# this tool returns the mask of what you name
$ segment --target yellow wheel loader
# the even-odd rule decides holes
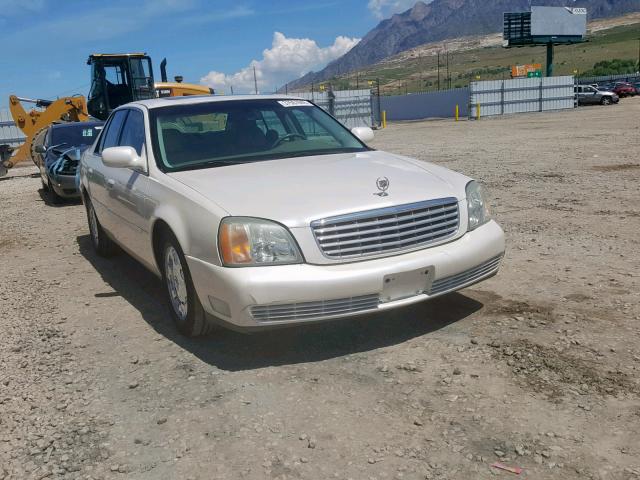
[[[14,149],[0,144],[0,176],[6,174],[8,169],[20,162],[32,158],[33,149],[43,135],[37,135],[54,122],[76,122],[89,121],[91,117],[105,121],[113,109],[130,102],[158,97],[214,94],[213,90],[202,85],[182,83],[182,77],[175,77],[176,82],[168,82],[166,74],[166,58],[161,63],[162,82],[155,83],[150,57],[143,53],[129,53],[125,54],[91,54],[86,63],[91,66],[91,83],[88,99],[82,96],[63,97],[54,101],[18,97],[14,95],[10,95],[10,111],[16,125],[26,136],[25,143]],[[27,112],[21,103],[31,103],[36,106]]]

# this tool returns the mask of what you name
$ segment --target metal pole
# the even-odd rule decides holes
[[[450,88],[450,83],[449,64],[449,54],[448,49],[446,44],[445,43],[446,61],[446,66],[447,84],[447,88]]]
[[[380,85],[380,81],[379,78],[376,79],[377,87],[377,102],[378,118],[380,122],[382,122],[381,107]]]
[[[554,48],[553,43],[548,43],[547,45],[546,56],[546,76],[549,77],[553,76],[553,72],[554,52]]]
[[[437,77],[438,75],[437,84],[437,90],[440,90],[440,53],[438,50],[437,55]]]
[[[231,85],[230,87],[231,91],[231,95],[234,95],[233,86]]]
[[[257,80],[255,66],[253,66],[254,83],[255,89],[255,94],[258,94]]]
[[[329,113],[333,116],[335,116],[335,95],[333,91],[332,85],[330,82],[328,85],[328,107]]]

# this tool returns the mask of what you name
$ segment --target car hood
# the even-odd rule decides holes
[[[336,215],[446,197],[463,198],[467,177],[438,166],[424,162],[379,151],[362,152],[291,158],[172,173],[168,175],[186,185],[227,211],[228,215],[258,217],[277,221],[292,228],[307,226],[314,220]],[[377,185],[378,178],[387,178],[389,182],[387,196],[376,195],[381,192]]]
[[[44,163],[49,166],[56,162],[57,162],[66,157],[71,164],[77,165],[82,154],[86,150],[91,146],[87,145],[71,146],[66,145],[54,147],[49,149]]]

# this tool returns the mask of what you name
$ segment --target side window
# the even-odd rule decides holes
[[[97,153],[101,153],[103,149],[119,145],[118,144],[118,140],[122,125],[127,115],[127,110],[119,110],[114,113],[110,119],[102,135]]]
[[[121,138],[119,144],[121,146],[130,146],[134,148],[139,156],[142,154],[142,149],[145,140],[144,119],[142,112],[138,110],[130,109],[124,126],[123,126]]]

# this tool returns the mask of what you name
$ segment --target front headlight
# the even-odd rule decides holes
[[[466,187],[466,192],[468,212],[468,230],[471,231],[480,226],[488,222],[491,218],[491,214],[488,199],[484,189],[477,181],[470,181]]]
[[[224,266],[252,266],[302,263],[302,256],[293,238],[287,229],[281,225],[271,221],[246,217],[228,217],[222,220],[219,230],[219,249]]]

